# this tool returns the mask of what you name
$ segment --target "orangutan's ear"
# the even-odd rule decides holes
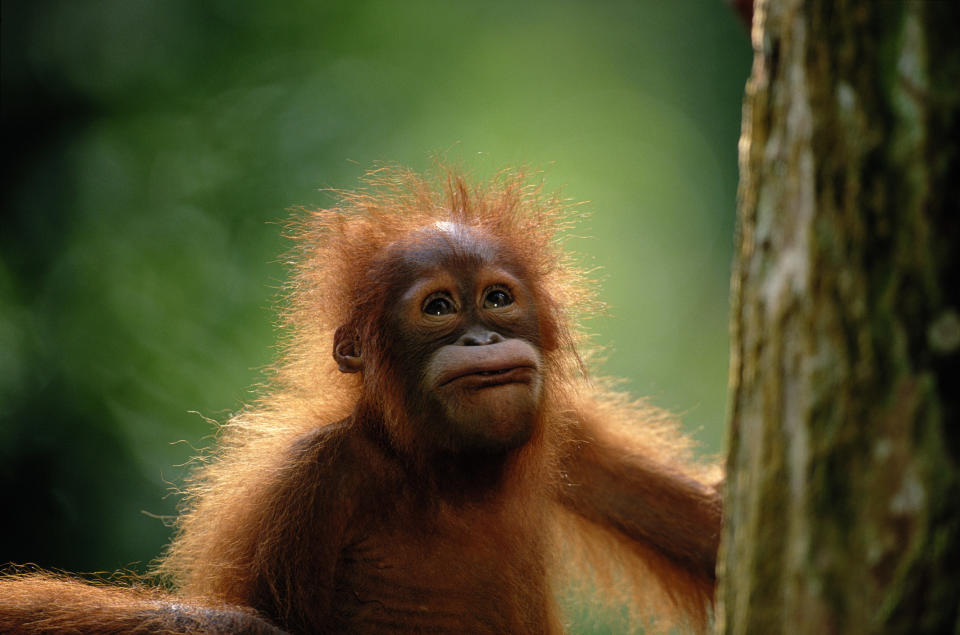
[[[334,337],[333,356],[336,361],[341,372],[348,373],[354,373],[363,370],[363,362],[359,339],[358,335],[353,327],[349,325],[342,325],[336,331]]]

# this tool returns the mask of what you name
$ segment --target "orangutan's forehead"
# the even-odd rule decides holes
[[[510,260],[497,241],[477,228],[466,225],[445,221],[440,221],[414,232],[398,245],[393,255],[401,266],[422,270],[440,267],[460,270],[488,265],[508,265]]]

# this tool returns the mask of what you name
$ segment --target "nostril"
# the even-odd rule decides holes
[[[492,344],[504,341],[504,339],[499,333],[480,329],[472,329],[459,338],[459,344],[465,346],[476,346]]]

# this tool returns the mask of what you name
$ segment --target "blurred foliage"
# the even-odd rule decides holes
[[[188,473],[184,463],[210,441],[213,425],[248,400],[274,350],[273,303],[283,279],[283,222],[290,208],[330,204],[323,187],[351,187],[376,160],[426,168],[438,153],[483,173],[521,163],[544,169],[549,187],[586,202],[591,213],[571,244],[598,268],[610,314],[588,325],[608,355],[598,372],[627,378],[623,388],[681,413],[707,451],[720,451],[726,385],[728,277],[733,228],[740,101],[750,57],[748,37],[721,0],[649,1],[309,2],[100,0],[96,1],[3,0],[2,9],[3,224],[0,233],[0,488],[5,514],[0,559],[80,571],[143,568],[168,539],[169,530],[158,517],[174,514],[177,497],[166,493]]]

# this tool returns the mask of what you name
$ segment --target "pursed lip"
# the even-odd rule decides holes
[[[541,361],[536,349],[526,341],[518,339],[510,339],[503,342],[480,346],[450,345],[442,347],[436,352],[428,368],[427,385],[435,389],[446,388],[478,388],[519,383],[534,383],[537,379]]]
[[[529,383],[536,368],[530,364],[512,365],[501,364],[479,364],[460,369],[443,378],[439,384],[440,388],[453,382],[458,381],[471,388],[482,388],[514,383]]]

